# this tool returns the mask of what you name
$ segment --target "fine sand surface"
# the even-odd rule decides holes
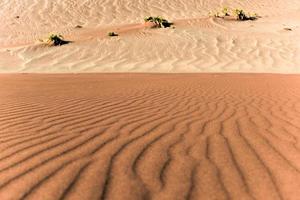
[[[63,199],[78,200],[111,199],[129,200],[142,199],[169,200],[194,199],[198,200],[223,199],[300,200],[300,75],[240,74],[98,74],[72,75],[2,75],[0,77],[0,200],[30,199],[37,200]]]
[[[79,72],[260,72],[283,73],[300,73],[300,0],[169,0],[49,0],[1,0],[0,5],[0,72],[68,73]],[[247,12],[256,12],[261,17],[256,21],[238,22],[234,20],[226,20],[209,17],[209,12],[219,10],[225,6],[243,9]],[[143,18],[151,15],[160,15],[175,23],[175,28],[159,29],[152,29],[143,25]],[[46,38],[49,32],[61,33],[74,43],[59,47],[48,47],[37,41]],[[106,33],[110,31],[119,32],[119,37],[109,38]],[[78,24],[83,28],[75,28]]]

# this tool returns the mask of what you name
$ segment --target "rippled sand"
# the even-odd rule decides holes
[[[177,0],[88,0],[83,1],[71,0],[47,0],[43,1],[31,0],[5,0],[0,2],[0,72],[111,72],[259,72],[300,73],[300,0],[234,0],[230,1],[220,0],[201,0],[197,1]],[[241,8],[246,11],[258,13],[261,17],[256,21],[240,22],[229,20],[217,19],[208,17],[208,13],[219,9],[225,6],[232,8]],[[152,29],[143,25],[143,18],[150,15],[161,15],[175,23],[175,28],[161,29]],[[49,47],[39,44],[38,40],[47,37],[49,32],[55,32],[63,34],[67,40],[73,40],[73,43],[59,47]],[[115,31],[120,33],[120,37],[110,38],[106,36],[108,31]],[[84,28],[75,28],[78,24]],[[291,28],[291,32],[284,28]]]
[[[217,199],[300,200],[300,83],[300,61],[300,0],[200,0],[196,1],[178,0],[41,0],[1,0],[0,8],[0,200],[119,200],[138,200],[142,199],[165,200],[206,200]],[[208,13],[224,6],[242,9],[260,14],[259,20],[240,22],[235,20],[209,17]],[[174,28],[154,29],[144,24],[143,18],[150,15],[160,15],[174,23]],[[57,47],[50,47],[37,40],[47,37],[49,32],[61,33],[72,43]],[[147,72],[142,73],[80,74],[87,72]],[[119,32],[119,37],[107,37],[109,31]],[[181,73],[177,72],[223,72],[219,73]],[[291,73],[285,75],[275,73]]]
[[[121,199],[155,199],[160,200],[203,199],[253,199],[268,200],[281,199],[298,200],[300,195],[300,75],[236,74],[169,75],[163,74],[88,74],[86,75],[0,75],[0,200],[17,200],[21,199],[44,200],[68,199],[72,200]]]

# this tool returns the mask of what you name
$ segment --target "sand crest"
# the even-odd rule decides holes
[[[0,75],[0,200],[9,200],[29,199],[36,200],[68,199],[72,200],[115,199],[258,199],[281,199],[298,200],[300,195],[300,79],[300,75],[240,74],[188,74],[184,75],[146,74],[87,74],[85,75]]]

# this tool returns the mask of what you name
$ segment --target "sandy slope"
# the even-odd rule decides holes
[[[300,73],[300,0],[200,0],[196,1],[186,0],[87,0],[80,1],[74,0],[46,0],[42,1],[34,0],[2,0],[0,4],[0,72],[129,72],[215,72],[265,72]],[[242,8],[250,12],[256,12],[263,17],[256,22],[245,22],[241,23],[208,18],[208,12],[225,6],[232,8]],[[153,30],[142,26],[143,17],[151,15],[161,15],[175,23],[176,29]],[[66,38],[74,41],[74,43],[58,48],[51,48],[40,45],[36,41],[47,36],[49,32],[55,32],[62,33]],[[106,38],[107,31],[115,31],[120,32],[120,38]],[[75,29],[75,25],[82,25],[83,29]],[[283,29],[291,27],[292,31],[287,31]]]
[[[298,200],[300,195],[300,75],[210,74],[195,75],[115,74],[96,75],[0,75],[0,200],[31,199],[37,200],[64,199],[77,200],[110,199],[219,199],[281,199]]]

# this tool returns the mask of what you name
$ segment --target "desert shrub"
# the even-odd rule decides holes
[[[209,16],[214,17],[221,18],[222,17],[218,11],[216,12],[209,12]]]
[[[69,41],[64,40],[62,35],[58,34],[52,34],[54,33],[50,34],[49,35],[45,42],[50,45],[56,46],[60,46],[66,44],[70,43],[69,42]]]
[[[230,12],[231,13],[232,13],[236,16],[237,20],[241,21],[250,20],[256,20],[258,16],[256,15],[258,14],[247,14],[241,9],[230,10],[228,7],[224,7],[221,11],[211,12],[210,11],[210,16],[221,18],[223,18],[227,16],[231,16]]]
[[[220,18],[222,18],[226,16],[230,16],[229,11],[230,11],[228,7],[224,7],[223,9],[222,7],[222,10],[215,11],[209,12],[209,16]]]
[[[155,27],[160,28],[166,28],[171,26],[173,24],[171,23],[167,20],[163,18],[158,16],[157,17],[153,17],[151,16],[144,19],[145,22],[151,22],[155,24]]]
[[[237,20],[241,21],[250,20],[255,20],[257,19],[257,15],[255,14],[250,15],[252,14],[245,15],[247,14],[241,9],[235,9],[235,12],[234,12],[237,17]]]
[[[229,12],[229,8],[228,7],[224,7],[222,10],[222,12],[224,15],[225,16],[230,16]]]
[[[109,32],[108,35],[109,36],[111,37],[118,36],[118,34],[114,32]]]

